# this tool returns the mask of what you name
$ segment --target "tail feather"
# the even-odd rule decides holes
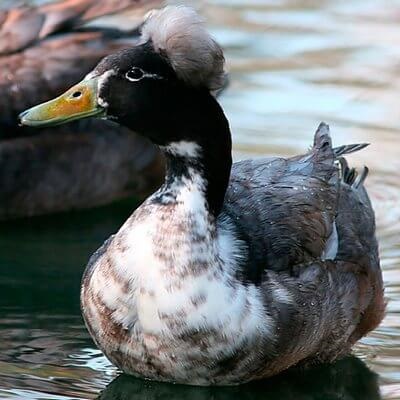
[[[370,144],[368,143],[359,143],[361,144],[356,144],[344,145],[336,147],[333,150],[336,158],[337,158],[345,154],[349,154],[360,150],[368,146]]]
[[[338,162],[340,168],[342,181],[346,183],[356,189],[360,187],[364,182],[367,176],[369,171],[366,165],[360,173],[354,168],[349,167],[346,159],[341,156],[352,153],[362,149],[368,146],[368,143],[362,143],[360,144],[353,144],[340,146],[333,149],[334,155]]]
[[[311,151],[314,155],[315,160],[319,161],[319,169],[321,169],[321,165],[324,164],[329,165],[336,160],[339,167],[341,180],[354,188],[360,187],[364,182],[368,174],[368,168],[364,167],[360,173],[354,168],[350,168],[345,158],[341,156],[358,151],[368,146],[370,143],[363,143],[344,145],[332,148],[332,144],[329,130],[329,126],[325,123],[321,122],[315,134],[313,147]]]
[[[353,185],[356,188],[360,187],[364,182],[367,176],[368,176],[369,170],[367,166],[364,166],[362,171],[358,176]]]
[[[330,134],[329,125],[324,122],[321,122],[316,131],[314,138],[313,150],[319,151],[330,150],[332,145]]]
[[[342,157],[341,157],[337,159],[337,160],[339,168],[341,180],[346,183],[352,186],[354,182],[357,177],[357,172],[354,168],[350,168],[346,159]]]
[[[334,156],[331,139],[329,127],[325,122],[321,122],[317,129],[316,133],[315,133],[313,146],[311,150],[314,159],[316,163],[318,169],[321,171],[322,165],[326,165],[324,169],[326,173],[330,173],[331,167],[334,160]]]
[[[341,157],[336,161],[338,162],[341,179],[344,183],[346,183],[356,189],[360,187],[364,182],[368,174],[369,170],[365,165],[360,173],[354,168],[350,168],[346,159]]]

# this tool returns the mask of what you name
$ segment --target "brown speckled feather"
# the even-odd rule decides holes
[[[58,2],[51,3],[35,7],[22,6],[6,10],[0,11],[0,55],[4,55],[14,53],[22,50],[36,42],[54,33],[78,27],[92,19],[122,11],[128,8],[133,7],[137,8],[146,5],[146,7],[159,5],[161,1],[129,0],[109,0],[105,1],[89,0],[66,0]]]

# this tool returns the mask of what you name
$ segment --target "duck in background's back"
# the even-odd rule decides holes
[[[23,109],[56,96],[77,81],[82,79],[105,55],[133,45],[138,37],[137,29],[147,10],[161,4],[160,0],[145,1],[141,0],[98,1],[94,0],[68,0],[36,7],[23,6],[0,11],[0,219],[42,214],[105,204],[131,195],[142,197],[157,186],[162,176],[163,160],[154,146],[128,129],[106,121],[80,121],[68,126],[54,127],[43,132],[33,131],[27,127],[18,127],[17,116]],[[104,20],[92,21],[97,18],[116,13],[121,22],[128,18],[129,31],[104,26]]]

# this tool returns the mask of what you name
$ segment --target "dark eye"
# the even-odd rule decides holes
[[[141,68],[135,67],[132,68],[132,69],[128,71],[125,75],[128,80],[133,81],[137,81],[143,78],[144,74],[144,72]]]

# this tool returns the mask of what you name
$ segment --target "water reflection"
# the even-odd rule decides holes
[[[215,387],[196,387],[158,383],[140,380],[124,375],[118,377],[99,395],[98,400],[156,400],[160,399],[179,400],[229,400],[233,399],[250,400],[272,399],[287,400],[376,400],[381,399],[378,383],[377,375],[370,370],[361,360],[355,357],[349,357],[331,365],[318,367],[305,371],[293,371],[271,380],[252,383],[247,385],[221,388]]]
[[[87,211],[14,221],[0,224],[0,330],[1,334],[0,349],[0,398],[47,398],[71,398],[92,397],[112,379],[116,370],[95,347],[87,332],[80,314],[79,301],[80,279],[89,256],[111,233],[115,232],[135,207],[135,201],[131,200],[108,207],[104,207]]]

